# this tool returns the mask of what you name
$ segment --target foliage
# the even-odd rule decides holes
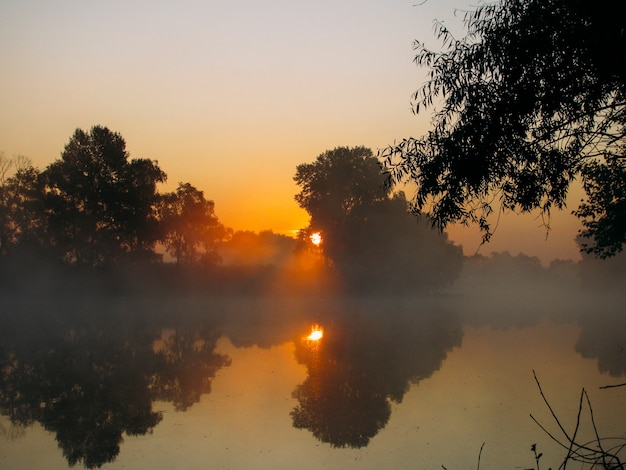
[[[409,214],[404,193],[392,194],[381,165],[368,148],[358,147],[354,148],[338,148],[321,154],[314,163],[298,165],[295,180],[302,188],[295,200],[311,215],[310,225],[303,233],[322,232],[324,253],[334,266],[352,286],[370,291],[379,288],[398,290],[427,290],[447,284],[457,277],[461,268],[462,256],[460,248],[448,243],[446,235],[433,230],[425,223],[415,221]]]
[[[395,181],[410,180],[418,186],[412,205],[416,213],[427,213],[440,229],[451,223],[478,223],[486,242],[492,235],[490,216],[494,210],[524,212],[538,209],[546,219],[547,227],[552,208],[564,209],[570,184],[577,177],[581,178],[589,200],[575,213],[584,221],[582,235],[590,240],[582,249],[605,257],[621,250],[625,239],[623,189],[616,204],[611,197],[624,181],[623,161],[626,132],[626,99],[624,14],[622,2],[603,0],[599,3],[580,0],[503,0],[497,3],[484,4],[465,15],[466,37],[457,40],[442,23],[436,25],[436,35],[443,43],[443,51],[430,51],[424,43],[416,42],[416,64],[430,68],[428,81],[414,94],[416,113],[440,104],[431,130],[424,137],[406,139],[382,152]]]
[[[302,190],[294,197],[299,205],[311,215],[311,226],[322,228],[330,234],[347,219],[359,217],[362,210],[378,201],[385,200],[391,191],[385,185],[385,178],[381,171],[381,165],[370,149],[363,147],[339,147],[320,154],[314,163],[298,165],[294,179]],[[332,243],[332,237],[329,237],[327,243]]]
[[[581,232],[580,245],[582,250],[588,253],[592,253],[602,258],[616,255],[622,249],[622,245],[615,242],[617,240],[626,240],[626,168],[623,161],[612,157],[605,162],[591,161],[583,169],[583,176],[584,188],[587,195],[587,201],[583,201],[575,213],[582,221],[584,228]],[[590,244],[588,239],[593,239],[594,243]]]
[[[157,201],[156,184],[165,181],[166,176],[154,161],[143,159],[129,160],[125,142],[121,135],[101,126],[95,126],[88,132],[77,129],[66,146],[60,159],[48,166],[42,175],[45,187],[44,205],[48,222],[50,241],[58,250],[64,259],[81,264],[94,266],[113,263],[129,256],[149,256],[158,237],[157,222],[154,216],[154,208]]]
[[[0,152],[0,255],[5,255],[16,250],[22,245],[35,245],[40,243],[42,234],[43,226],[42,214],[40,205],[41,186],[39,180],[39,173],[27,158],[20,156],[9,159]],[[16,169],[10,177],[9,170],[12,166]]]
[[[164,241],[167,252],[175,258],[177,263],[188,264],[201,264],[208,265],[215,264],[219,258],[215,247],[219,241],[226,239],[229,232],[219,221],[214,212],[214,202],[205,199],[203,192],[197,189],[188,183],[181,183],[175,192],[169,193],[162,196],[160,211],[161,222],[164,230]]]

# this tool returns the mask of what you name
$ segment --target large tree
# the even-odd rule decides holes
[[[214,211],[214,202],[205,198],[204,193],[188,183],[180,183],[176,191],[162,196],[160,207],[160,217],[163,231],[166,251],[173,256],[178,264],[195,265],[212,265],[218,261],[217,244],[227,238],[229,231],[221,224]]]
[[[0,255],[5,255],[18,249],[41,244],[44,227],[41,208],[41,185],[38,170],[32,166],[31,161],[21,155],[13,158],[8,158],[0,151]]]
[[[166,180],[166,175],[155,162],[147,159],[129,159],[125,142],[121,135],[101,126],[93,126],[89,132],[77,129],[62,153],[61,158],[48,166],[42,175],[45,186],[45,205],[51,242],[65,260],[81,264],[94,265],[112,264],[129,257],[144,257],[154,255],[153,248],[159,237],[158,225],[156,217],[156,205],[158,201],[157,184]]]
[[[383,152],[395,180],[411,180],[418,186],[412,203],[416,212],[427,213],[441,229],[449,223],[478,223],[487,242],[492,234],[490,215],[495,211],[527,212],[537,210],[547,217],[553,208],[564,209],[570,184],[577,178],[581,180],[587,199],[575,213],[582,219],[583,250],[603,257],[610,256],[621,250],[626,238],[625,148],[626,144],[626,18],[624,2],[617,0],[503,0],[482,5],[465,15],[466,36],[457,40],[442,23],[437,25],[437,37],[443,41],[443,50],[431,51],[421,42],[416,43],[416,64],[430,68],[428,80],[415,94],[414,112],[437,107],[432,128],[425,137],[407,139]]]
[[[319,155],[314,163],[298,164],[294,180],[302,188],[295,198],[300,207],[306,210],[311,217],[310,224],[311,231],[323,231],[325,251],[333,257],[337,256],[348,248],[349,240],[345,240],[345,227],[349,221],[362,218],[364,211],[378,201],[386,200],[390,193],[390,187],[385,184],[385,177],[382,173],[380,163],[369,148],[359,147],[339,147],[325,152]]]
[[[446,234],[438,233],[423,221],[417,222],[408,212],[407,201],[402,193],[392,194],[381,165],[370,149],[362,147],[349,148],[341,147],[323,153],[312,163],[298,165],[294,179],[302,189],[295,197],[300,206],[311,215],[310,225],[302,232],[307,233],[321,232],[324,254],[352,287],[362,290],[390,289],[415,291],[432,289],[444,285],[458,277],[461,265],[461,250],[447,241]]]

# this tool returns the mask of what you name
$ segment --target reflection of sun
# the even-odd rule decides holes
[[[318,341],[322,339],[324,333],[322,327],[318,325],[314,325],[311,330],[311,332],[307,337],[306,339],[310,341]]]
[[[315,245],[318,246],[322,242],[322,238],[320,233],[318,232],[314,232],[310,237],[311,242]]]

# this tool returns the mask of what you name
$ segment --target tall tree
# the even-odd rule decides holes
[[[385,186],[385,177],[382,173],[380,163],[369,148],[359,146],[354,148],[340,147],[325,152],[319,155],[314,163],[298,164],[294,180],[302,188],[295,198],[300,207],[306,210],[311,217],[310,224],[311,230],[323,232],[325,249],[332,259],[348,248],[349,240],[345,240],[344,230],[348,221],[363,217],[364,209],[370,207],[377,201],[386,200],[390,192],[390,187]]]
[[[144,257],[154,255],[152,250],[159,237],[155,212],[158,199],[156,184],[165,181],[166,176],[154,161],[143,159],[128,160],[129,156],[125,142],[121,135],[101,126],[94,126],[88,133],[78,128],[66,146],[60,158],[47,167],[42,176],[45,184],[45,207],[48,218],[51,240],[64,259],[81,264],[94,265],[110,264],[129,257]]]
[[[321,232],[324,253],[352,286],[362,290],[380,289],[429,290],[447,284],[456,278],[460,271],[462,260],[461,250],[447,241],[447,236],[432,229],[424,222],[416,222],[408,213],[407,201],[402,193],[392,194],[381,165],[368,148],[357,147],[353,148],[338,148],[321,154],[314,163],[298,165],[294,179],[302,189],[295,197],[300,206],[311,215],[310,226],[303,231],[307,233]]]
[[[216,248],[218,243],[226,238],[229,232],[219,221],[214,212],[214,202],[205,199],[203,192],[188,183],[180,183],[176,191],[163,195],[160,210],[161,221],[164,233],[164,241],[167,252],[176,259],[178,264],[197,264],[210,265],[216,263],[219,259]]]
[[[415,93],[414,111],[418,113],[437,105],[433,128],[425,137],[407,139],[382,152],[396,180],[408,179],[418,186],[413,202],[415,212],[426,212],[441,229],[451,222],[478,223],[487,242],[492,234],[489,215],[495,210],[525,212],[539,209],[547,217],[553,208],[564,209],[569,186],[576,177],[581,179],[588,199],[575,214],[583,220],[581,234],[586,240],[581,249],[605,257],[620,251],[626,239],[626,192],[615,190],[625,179],[626,113],[626,17],[624,3],[616,0],[502,0],[480,6],[465,15],[466,37],[457,40],[442,23],[437,25],[437,37],[443,41],[442,51],[431,51],[422,43],[416,42],[416,64],[430,68],[428,81]]]
[[[44,227],[41,208],[41,186],[39,180],[39,172],[26,157],[20,156],[9,158],[0,153],[0,255],[4,255],[26,245],[31,246],[41,244]],[[14,168],[13,174],[9,171]]]

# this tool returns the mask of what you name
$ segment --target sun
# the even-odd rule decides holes
[[[322,241],[322,237],[320,233],[321,232],[316,232],[312,234],[311,234],[309,238],[314,245],[318,246],[320,245]]]
[[[311,332],[307,337],[306,339],[310,341],[318,341],[322,339],[324,334],[323,328],[322,327],[318,325],[314,325],[311,330]]]

